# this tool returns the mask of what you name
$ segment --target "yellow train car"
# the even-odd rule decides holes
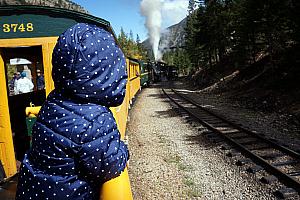
[[[36,106],[41,106],[45,100],[47,95],[54,89],[54,86],[51,75],[52,64],[51,63],[52,53],[58,37],[63,31],[77,23],[89,23],[94,24],[103,28],[115,35],[108,21],[86,14],[64,9],[36,6],[0,6],[0,80],[1,84],[0,97],[0,164],[3,170],[3,174],[2,179],[7,179],[17,173],[16,160],[21,160],[25,153],[30,148],[30,138],[27,134],[27,130],[25,109],[32,104]],[[140,88],[138,73],[131,72],[138,70],[137,63],[127,58],[128,82],[126,88],[126,97],[122,105],[111,109],[115,117],[123,139],[124,138],[126,127],[126,121],[128,113],[128,108],[130,100]],[[120,176],[124,184],[120,186],[118,180],[112,180],[113,183],[103,185],[101,199],[119,199],[121,194],[122,199],[132,199],[127,170]],[[26,76],[31,79],[34,84],[34,89],[32,92],[23,94],[16,94],[13,86],[14,76],[22,71],[26,71]],[[41,88],[37,85],[39,73],[43,73],[45,81],[45,87]],[[115,187],[119,184],[119,190],[124,190],[123,193],[114,192],[114,194],[107,191]]]
[[[126,60],[128,77],[128,81],[126,87],[126,92],[124,101],[121,106],[112,109],[112,113],[113,112],[117,122],[120,133],[121,133],[122,139],[124,139],[126,130],[126,125],[128,113],[128,109],[130,106],[132,100],[140,89],[140,81],[141,83],[140,76],[140,67],[139,63],[136,59],[128,58]]]
[[[130,100],[134,98],[138,91],[140,90],[141,86],[141,82],[140,73],[141,75],[140,66],[140,62],[139,64],[138,60],[130,58],[130,59],[127,60],[127,66],[129,67],[128,69],[130,88],[129,94],[130,96]]]

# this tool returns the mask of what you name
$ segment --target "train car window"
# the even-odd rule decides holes
[[[133,68],[134,66],[134,77],[138,75],[137,74],[136,65],[134,64]]]
[[[140,75],[138,74],[137,65],[135,63],[134,67],[135,71],[135,76],[136,76]]]
[[[135,68],[133,67],[135,67],[133,62],[132,64],[132,77],[135,77]]]
[[[129,67],[128,68],[128,77],[130,80],[131,76],[131,65],[129,61],[128,63]]]
[[[130,66],[131,74],[131,78],[134,77],[134,71],[133,64],[134,63],[130,62]]]
[[[44,71],[42,61],[42,52],[41,47],[28,47],[6,48],[4,50],[4,56],[5,60],[4,61],[6,66],[7,87],[8,95],[11,96],[32,92],[39,90],[44,90],[45,88]],[[21,78],[26,78],[27,82],[26,85],[30,85],[30,81],[34,87],[30,89],[25,87],[17,88],[16,89],[18,80],[23,79]],[[25,81],[24,82],[25,85]]]
[[[12,59],[7,60],[6,65],[7,73],[6,73],[8,84],[7,82],[8,88],[9,96],[17,95],[23,93],[29,92],[32,90],[33,90],[34,84],[33,86],[32,78],[31,67],[27,67],[32,65],[31,64],[33,63],[28,60],[23,58],[14,58]],[[32,88],[31,90],[26,90],[26,88],[17,88],[17,82],[18,80],[23,78],[22,75],[24,75],[25,73],[25,76],[26,80],[30,80],[27,82],[30,87],[30,82],[32,86]],[[16,91],[20,89],[24,89],[21,91]]]
[[[130,62],[130,68],[129,66],[130,72],[130,76],[132,79],[132,64]]]
[[[16,156],[17,160],[22,160],[25,153],[28,149],[30,145],[30,139],[27,132],[25,108],[33,104],[36,106],[42,105],[46,98],[45,87],[45,82],[43,74],[44,70],[43,63],[42,50],[42,46],[32,46],[29,47],[1,48],[3,56],[7,87],[8,104],[9,108],[11,126]]]
[[[129,66],[130,74],[130,78],[132,78],[132,64],[133,63],[129,62]]]

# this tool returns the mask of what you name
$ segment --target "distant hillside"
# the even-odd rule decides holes
[[[160,44],[163,48],[177,47],[181,47],[184,46],[184,42],[185,32],[186,23],[187,19],[185,17],[182,21],[177,24],[171,26],[166,29],[165,32],[163,32],[161,37]]]
[[[84,13],[88,13],[84,8],[77,4],[71,1],[67,0],[54,0],[50,1],[46,0],[0,0],[0,5],[34,5],[47,6],[54,7],[63,8],[80,12]]]
[[[169,48],[180,47],[184,46],[184,42],[186,22],[187,20],[185,17],[182,21],[177,24],[171,26],[164,30],[162,34],[161,35],[160,41],[160,45],[159,45],[163,52],[168,50]],[[146,50],[147,49],[148,51],[152,51],[152,49],[149,38],[142,42],[142,44]]]

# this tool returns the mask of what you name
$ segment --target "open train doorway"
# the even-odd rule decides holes
[[[23,158],[25,153],[30,147],[30,137],[27,131],[25,110],[27,106],[33,105],[37,106],[42,105],[46,98],[45,88],[44,71],[42,51],[42,46],[24,46],[20,47],[1,48],[1,56],[3,60],[3,66],[0,66],[4,68],[6,83],[7,98],[8,102],[9,116],[16,160],[21,161]]]

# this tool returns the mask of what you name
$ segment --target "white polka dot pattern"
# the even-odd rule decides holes
[[[55,83],[55,87],[65,92],[70,93],[80,99],[89,99],[89,102],[92,102],[107,106],[116,106],[121,104],[124,98],[127,77],[126,68],[126,63],[124,55],[114,40],[110,33],[102,28],[93,25],[89,25],[89,28],[85,28],[88,24],[81,23],[68,30],[61,35],[55,48],[53,54],[52,62],[53,66],[53,79]]]
[[[40,112],[33,128],[32,147],[25,157],[22,163],[17,190],[16,199],[33,199],[37,200],[44,199],[76,199],[80,200],[84,199],[93,200],[99,199],[99,189],[101,184],[119,175],[124,169],[129,156],[126,145],[120,139],[120,135],[114,118],[108,107],[121,104],[124,97],[127,74],[124,69],[125,61],[121,50],[117,47],[111,34],[104,30],[93,25],[83,24],[77,24],[61,35],[53,54],[53,73],[56,89],[50,93]]]

